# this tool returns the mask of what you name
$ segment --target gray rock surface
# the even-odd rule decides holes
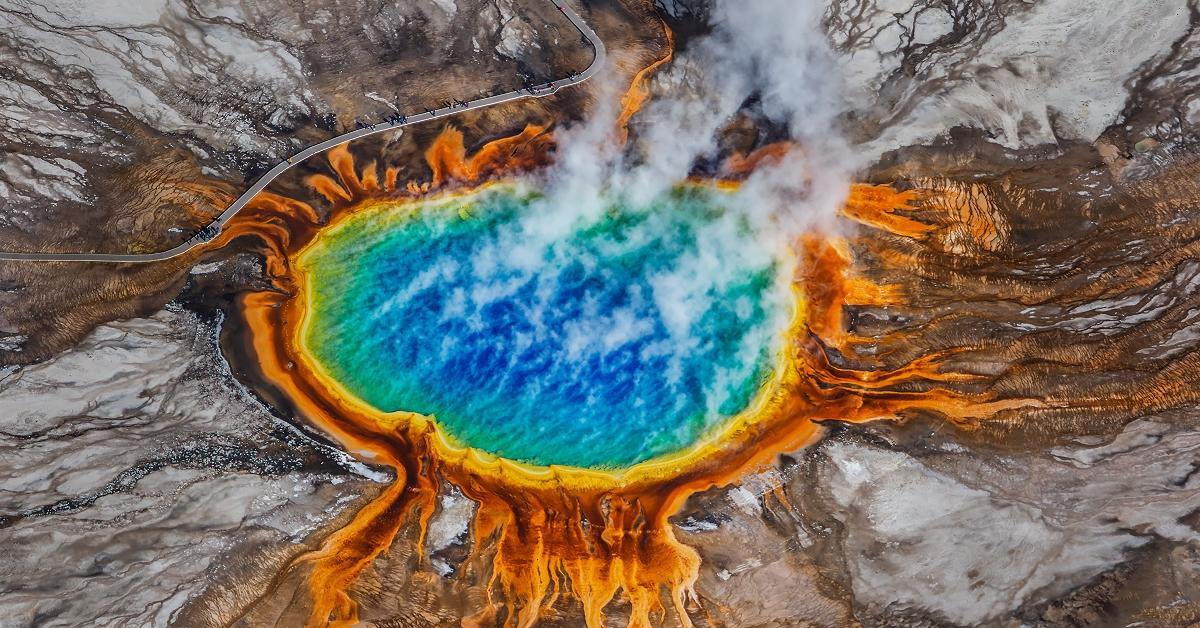
[[[39,365],[0,370],[0,495],[0,546],[6,548],[0,571],[0,625],[167,625],[188,600],[227,575],[251,567],[264,568],[303,548],[323,523],[377,488],[378,475],[277,420],[233,379],[216,350],[215,329],[192,314],[173,307],[150,318],[118,322],[100,327],[79,346]]]
[[[1183,88],[1173,96],[1187,105],[1192,126],[1197,113],[1192,106],[1197,77],[1195,70],[1170,64],[1174,47],[1192,40],[1190,5],[1186,0],[1105,5],[1102,10],[1070,0],[1027,2],[1003,0],[966,0],[949,3],[900,0],[866,3],[832,0],[827,11],[828,30],[837,50],[848,93],[847,108],[856,111],[855,126],[869,154],[934,140],[956,125],[979,129],[1005,148],[1017,148],[1069,140],[1094,141],[1108,127],[1120,121],[1150,79]]]
[[[919,446],[890,439],[886,426],[844,429],[801,455],[800,462],[752,477],[736,487],[712,491],[693,500],[694,507],[675,519],[683,539],[700,548],[704,559],[698,592],[728,603],[731,622],[754,624],[805,619],[820,625],[844,625],[849,613],[868,624],[996,625],[1039,618],[1048,606],[1145,554],[1157,555],[1156,568],[1168,572],[1159,591],[1151,581],[1129,584],[1129,595],[1149,605],[1157,596],[1176,605],[1200,604],[1195,557],[1200,549],[1200,529],[1184,520],[1200,508],[1200,438],[1195,417],[1170,416],[1140,418],[1112,440],[1088,439],[1040,451],[993,455],[961,445],[952,435],[935,435]],[[782,486],[788,501],[779,501],[774,491]],[[1114,594],[1101,601],[1113,607]]]

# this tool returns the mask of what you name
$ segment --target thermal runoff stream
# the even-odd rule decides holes
[[[577,217],[552,239],[532,221],[543,221],[542,210],[570,216],[570,209],[550,207],[546,198],[505,185],[469,194],[404,204],[380,204],[354,214],[321,234],[297,259],[312,299],[301,341],[323,370],[353,395],[381,412],[407,411],[432,416],[454,443],[527,464],[617,469],[689,448],[746,408],[768,379],[793,307],[788,282],[779,280],[780,261],[759,240],[743,213],[726,206],[728,194],[712,188],[685,186],[647,205],[634,207],[613,198],[595,219]]]

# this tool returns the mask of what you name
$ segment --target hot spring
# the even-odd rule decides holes
[[[494,186],[467,194],[430,200],[380,203],[352,213],[323,230],[296,260],[308,302],[298,341],[320,372],[360,401],[381,412],[415,412],[432,417],[452,443],[529,464],[615,470],[686,450],[710,437],[750,408],[775,370],[795,306],[786,254],[769,245],[749,211],[738,211],[732,192],[688,185],[640,207],[612,197],[592,211],[562,205],[517,186]]]

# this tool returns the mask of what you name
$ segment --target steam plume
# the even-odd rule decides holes
[[[578,262],[595,267],[597,260],[566,259],[555,251],[581,229],[605,218],[611,208],[654,215],[656,201],[687,180],[698,162],[718,157],[721,130],[746,108],[753,107],[756,115],[785,130],[797,146],[776,162],[761,165],[725,204],[729,214],[700,228],[695,250],[650,278],[652,307],[636,313],[646,319],[618,320],[629,312],[601,312],[588,324],[597,329],[652,329],[656,323],[668,326],[670,350],[680,364],[710,340],[696,322],[716,304],[712,301],[749,268],[782,267],[776,288],[765,296],[775,330],[786,328],[789,318],[794,257],[786,254],[804,230],[833,228],[834,218],[848,188],[850,167],[849,149],[837,133],[838,74],[821,27],[822,6],[813,0],[716,0],[711,13],[712,32],[691,42],[660,79],[661,87],[635,119],[633,147],[619,145],[614,135],[622,86],[614,79],[599,84],[599,106],[589,114],[589,121],[555,134],[559,147],[555,165],[542,175],[542,196],[534,200],[518,222],[505,226],[487,250],[478,251],[473,268],[479,286],[514,286],[530,281],[552,281],[562,263]],[[503,295],[506,291],[486,289],[473,301],[473,316],[492,302],[481,295]],[[563,344],[557,330],[546,330],[547,346]],[[613,242],[612,250],[631,250],[637,242]],[[647,220],[645,238],[653,237],[655,220]],[[568,361],[578,350],[565,352]]]
[[[624,151],[612,144],[612,128],[618,112],[611,104],[600,106],[587,123],[561,134],[558,165],[550,172],[548,203],[561,220],[586,220],[599,215],[601,200],[616,192],[633,206],[643,206],[686,179],[700,159],[717,157],[719,133],[752,98],[761,117],[785,128],[798,146],[778,162],[758,168],[739,192],[738,208],[757,222],[764,234],[794,235],[808,228],[830,228],[848,187],[852,166],[850,151],[838,132],[839,74],[821,26],[822,4],[812,0],[714,0],[710,17],[712,32],[692,41],[658,80],[663,87],[635,119],[636,149]],[[602,86],[601,103],[615,103],[616,85]],[[530,216],[541,222],[545,215]]]

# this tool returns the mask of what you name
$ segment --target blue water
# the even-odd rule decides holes
[[[681,190],[647,208],[631,209],[614,204],[600,219],[568,221],[569,228],[548,236],[539,226],[569,215],[571,208],[544,207],[545,200],[503,188],[452,201],[431,202],[414,213],[409,205],[364,211],[335,226],[299,261],[311,274],[314,310],[304,343],[313,356],[349,390],[381,411],[408,410],[430,415],[459,443],[522,462],[612,469],[683,449],[746,407],[770,373],[777,335],[786,319],[788,305],[778,293],[775,260],[759,250],[748,226],[719,204],[726,197],[715,191]]]

